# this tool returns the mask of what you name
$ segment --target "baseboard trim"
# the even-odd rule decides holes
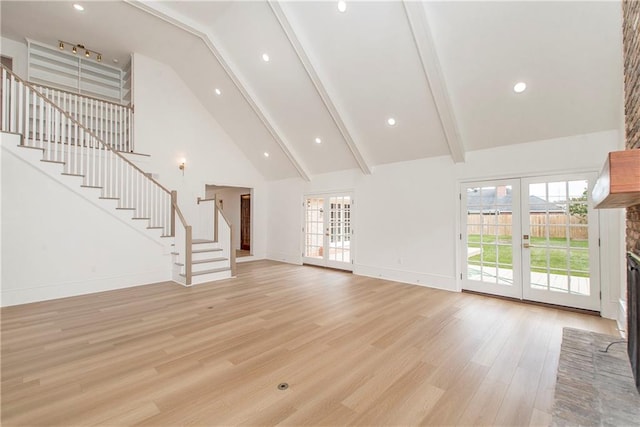
[[[359,264],[355,264],[353,274],[369,277],[395,281],[414,285],[444,290],[457,292],[456,285],[454,277],[430,274],[405,270],[398,270],[371,266]]]
[[[302,265],[302,260],[300,256],[297,256],[280,252],[281,253],[274,253],[266,255],[266,259],[274,261],[297,265]]]
[[[160,270],[89,279],[37,286],[33,286],[10,289],[3,288],[0,297],[0,306],[5,307],[76,296],[132,287],[161,282],[171,281],[171,273],[169,269],[164,270]]]
[[[464,289],[462,292],[477,295],[511,301],[525,304],[550,308],[566,311],[602,317],[600,312],[593,310],[572,307],[536,301],[522,299],[499,295],[497,295]]]
[[[627,304],[626,299],[620,298],[618,302],[619,307],[618,310],[618,315],[616,319],[617,325],[621,335],[626,339],[627,335]]]

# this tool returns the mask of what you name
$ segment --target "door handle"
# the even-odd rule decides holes
[[[530,248],[530,244],[528,243],[523,243],[523,248]]]
[[[325,233],[325,236],[329,236],[329,233]]]

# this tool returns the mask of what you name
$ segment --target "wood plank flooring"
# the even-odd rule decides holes
[[[262,261],[238,264],[238,278],[187,289],[170,282],[2,309],[1,425],[341,425],[546,425],[550,418],[563,326],[568,326],[616,335],[614,322],[597,317],[470,294],[454,293],[352,275],[337,271]],[[288,390],[276,389],[280,382],[288,382]]]

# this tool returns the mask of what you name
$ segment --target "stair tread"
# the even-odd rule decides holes
[[[192,272],[192,276],[197,276],[212,273],[214,273],[226,271],[231,271],[230,267],[223,267],[225,268],[220,268],[207,270],[195,272]],[[187,276],[184,274],[180,274],[180,276],[185,277]]]
[[[192,253],[199,253],[214,252],[218,252],[224,250],[221,248],[214,248],[212,249],[206,249],[192,250]]]
[[[198,244],[213,243],[217,243],[213,240],[201,239],[193,239],[192,242],[192,244]]]
[[[18,147],[23,148],[31,149],[35,149],[40,150],[44,152],[44,148],[40,147],[24,145],[20,144],[22,145],[18,145]]]
[[[101,196],[100,198],[99,196],[99,199],[110,200],[119,200],[119,198],[117,197],[105,197]]]
[[[135,210],[135,208],[123,207],[116,207],[116,210]]]
[[[150,220],[150,218],[146,217],[136,217],[132,218],[132,220]]]
[[[193,260],[192,263],[195,264],[200,264],[209,262],[213,262],[224,261],[228,260],[228,258],[220,257],[216,258],[214,258],[199,260]]]
[[[50,160],[43,159],[39,161],[43,162],[52,163],[61,164],[65,164],[65,162],[64,161]]]
[[[63,173],[60,174],[66,176],[85,177],[84,176],[86,175],[80,174],[67,173],[63,172]]]
[[[104,187],[100,186],[85,185],[81,185],[82,188],[88,188],[101,189]]]

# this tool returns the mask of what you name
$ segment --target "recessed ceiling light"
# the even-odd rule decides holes
[[[263,53],[262,56],[263,61],[268,62],[270,61],[270,58],[268,54],[267,53]]]
[[[114,58],[113,61],[113,63],[117,63],[116,64],[120,61],[116,58]]]
[[[322,142],[321,138],[317,137],[316,136],[315,140],[314,140],[316,144],[320,144]]]
[[[339,12],[345,12],[347,8],[347,6],[346,1],[343,0],[339,0],[338,3],[337,7]]]
[[[219,88],[215,88],[215,94],[217,95],[221,95],[221,90]]]
[[[77,4],[73,4],[73,7],[78,11],[84,11],[84,7],[82,5],[75,3]]]
[[[270,155],[268,152],[265,152],[263,153],[264,157],[268,158]]]
[[[387,119],[387,124],[390,126],[395,126],[396,124],[396,119],[392,117],[391,117]]]
[[[513,88],[514,92],[518,93],[522,93],[526,88],[527,87],[526,83],[522,82],[519,82],[515,84]]]

